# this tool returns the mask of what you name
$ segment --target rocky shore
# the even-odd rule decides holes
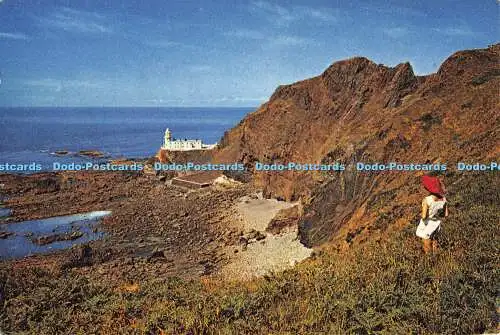
[[[21,259],[2,262],[2,266],[24,267],[37,265],[59,271],[71,269],[97,281],[108,280],[123,282],[138,281],[159,276],[174,276],[189,278],[218,274],[220,270],[237,258],[235,252],[245,240],[245,246],[265,239],[269,233],[265,233],[267,226],[280,209],[290,207],[287,203],[259,198],[250,184],[236,183],[217,184],[208,188],[194,190],[170,185],[168,177],[140,172],[60,172],[56,173],[43,173],[25,176],[1,174],[0,181],[3,185],[2,196],[8,199],[4,204],[12,210],[11,216],[4,219],[4,223],[45,218],[101,210],[110,210],[113,214],[103,219],[98,229],[105,233],[105,238],[66,250]],[[57,241],[76,240],[83,235],[79,231],[62,234],[55,234],[39,237],[32,242],[42,246]],[[241,270],[247,274],[239,276],[232,266],[233,278],[252,278],[252,269]],[[267,269],[267,271],[279,270],[279,266]],[[289,260],[283,260],[288,267]],[[246,218],[243,222],[240,215]],[[10,237],[6,234],[2,238]]]

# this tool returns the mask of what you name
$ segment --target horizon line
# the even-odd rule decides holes
[[[0,106],[0,108],[182,108],[186,109],[191,108],[257,108],[261,105],[249,106],[131,106],[122,105],[118,106]]]

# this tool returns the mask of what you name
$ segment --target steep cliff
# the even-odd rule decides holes
[[[234,128],[226,133],[214,158],[219,161],[241,161],[252,167],[254,162],[275,163],[329,163],[340,161],[348,167],[344,172],[254,172],[254,182],[264,189],[266,195],[293,200],[300,199],[306,205],[301,224],[302,240],[308,244],[317,244],[327,240],[341,230],[348,241],[365,230],[377,228],[377,219],[380,214],[394,215],[395,223],[398,219],[411,220],[420,197],[418,181],[419,172],[406,173],[402,172],[380,173],[360,172],[355,170],[353,162],[445,163],[491,161],[499,158],[499,123],[500,43],[484,49],[461,51],[450,56],[440,67],[437,73],[426,76],[416,76],[408,62],[392,68],[376,64],[365,58],[358,57],[334,63],[319,76],[292,84],[278,87],[268,102],[249,115]],[[458,178],[452,166],[444,175],[446,182],[453,183]]]

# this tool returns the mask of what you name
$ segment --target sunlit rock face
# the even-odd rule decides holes
[[[416,76],[408,62],[392,68],[377,64],[365,58],[359,57],[334,63],[319,76],[289,85],[279,86],[268,101],[226,133],[214,155],[214,160],[227,162],[242,161],[251,169],[256,162],[271,163],[301,162],[306,163],[327,163],[342,162],[346,168],[343,172],[254,172],[254,182],[262,187],[266,196],[294,200],[303,199],[307,220],[304,224],[303,235],[308,244],[320,243],[332,237],[342,226],[346,226],[359,206],[371,204],[388,190],[406,187],[410,195],[418,191],[418,173],[373,173],[359,172],[354,168],[356,162],[455,163],[461,160],[493,159],[499,155],[497,144],[498,107],[499,63],[500,43],[484,49],[461,51],[450,56],[434,75]],[[358,222],[372,222],[374,208],[367,206],[356,216]],[[400,213],[400,217],[410,217],[410,209],[405,207]],[[394,199],[390,204],[396,206],[404,200]]]

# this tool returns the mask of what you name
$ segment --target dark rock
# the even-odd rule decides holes
[[[258,236],[259,232],[253,229],[251,231],[247,233],[245,237],[246,237],[247,240],[250,240],[256,238]]]
[[[0,232],[0,239],[5,239],[14,234],[15,233],[9,232]]]
[[[76,232],[72,232],[68,237],[69,240],[74,240],[79,238],[83,236],[84,234],[85,233],[78,231],[74,231]]]
[[[34,238],[32,238],[32,243],[42,246],[45,245],[50,244],[57,241],[70,241],[75,240],[83,236],[84,234],[85,233],[78,231],[74,231],[76,232],[69,233],[57,234],[42,236]]]
[[[266,235],[259,231],[253,229],[245,235],[247,236],[242,237],[245,238],[247,241],[252,240],[254,239],[258,241],[266,238]],[[240,238],[240,242],[242,240],[241,236]]]
[[[87,245],[82,245],[77,248],[78,252],[78,255],[79,259],[87,259],[92,257],[93,255],[93,251],[91,247]]]
[[[266,238],[266,235],[260,232],[259,231],[255,237],[256,240],[259,241],[260,241]]]
[[[83,244],[84,245],[79,245],[71,249],[71,254],[68,261],[62,265],[62,269],[69,268],[89,266],[93,264],[94,259],[94,254],[93,250],[89,245]]]
[[[151,257],[154,258],[163,258],[165,257],[165,253],[164,250],[156,248],[155,248],[151,254]]]
[[[248,243],[248,239],[243,236],[240,236],[239,240],[239,244],[242,245],[247,245]]]
[[[80,150],[78,153],[79,156],[83,156],[93,158],[102,158],[105,156],[102,152],[95,150]]]

